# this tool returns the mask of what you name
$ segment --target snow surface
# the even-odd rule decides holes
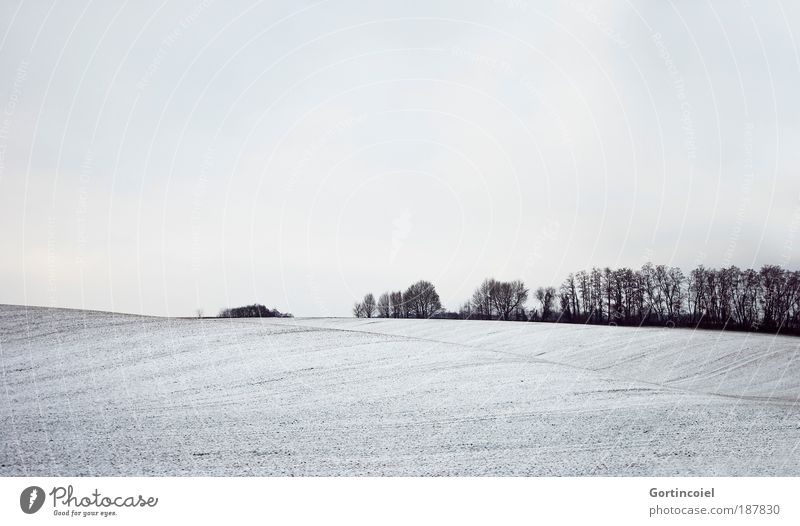
[[[450,320],[275,319],[264,320],[170,319],[73,310],[0,306],[0,439],[0,476],[158,475],[800,475],[800,338],[704,331]]]

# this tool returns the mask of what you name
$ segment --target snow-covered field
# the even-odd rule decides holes
[[[169,319],[69,310],[0,306],[0,475],[762,475],[800,475],[800,338],[734,333],[501,322],[425,320],[296,319],[266,320]]]

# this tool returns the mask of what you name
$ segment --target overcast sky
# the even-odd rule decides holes
[[[523,279],[530,287],[560,283],[567,273],[592,266],[639,266],[648,260],[690,268],[698,264],[752,266],[774,263],[797,269],[800,249],[800,10],[798,2],[537,2],[530,1],[300,2],[259,2],[1,2],[0,19],[0,302],[167,315],[215,314],[220,307],[259,302],[304,316],[349,315],[353,300],[365,293],[404,288],[418,278],[435,282],[446,308],[457,309],[484,277]]]

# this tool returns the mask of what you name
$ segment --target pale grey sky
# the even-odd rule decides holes
[[[257,301],[300,315],[348,315],[353,300],[367,292],[401,289],[419,278],[434,281],[447,308],[456,309],[484,277],[524,279],[530,286],[558,284],[568,272],[592,266],[638,266],[649,260],[684,267],[775,263],[796,269],[800,247],[800,6],[795,2],[612,2],[454,1],[402,2],[209,2],[1,2],[0,12],[0,303],[21,303],[184,316]]]

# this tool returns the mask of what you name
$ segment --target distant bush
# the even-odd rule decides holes
[[[223,318],[265,318],[278,317],[283,318],[292,317],[292,313],[282,313],[276,309],[270,309],[263,305],[259,304],[255,304],[246,306],[231,308],[224,308],[219,312],[218,317]]]
[[[436,319],[464,319],[460,312],[456,312],[443,310],[438,312],[431,316],[431,318]]]

